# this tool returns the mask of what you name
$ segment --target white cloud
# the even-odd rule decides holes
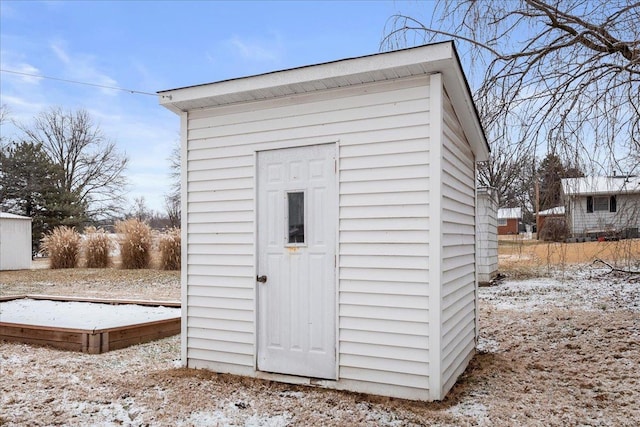
[[[3,49],[0,53],[0,68],[4,70],[13,71],[18,73],[33,74],[37,75],[42,74],[38,68],[25,60],[26,59],[24,55],[10,50]],[[2,72],[2,79],[3,83],[9,82],[14,83],[22,83],[36,85],[43,79],[36,77],[11,73]]]
[[[64,66],[64,75],[54,77],[77,80],[81,82],[104,86],[117,87],[119,82],[99,70],[95,64],[96,58],[92,55],[70,53],[62,41],[55,41],[50,44],[50,48],[58,59]],[[100,91],[104,94],[113,96],[117,95],[117,91],[103,87]]]
[[[254,38],[241,38],[235,35],[225,43],[245,60],[260,62],[275,62],[280,61],[284,53],[284,46],[281,37],[276,33],[272,33],[270,37],[258,39]]]

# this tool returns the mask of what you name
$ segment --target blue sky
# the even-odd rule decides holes
[[[0,0],[0,64],[2,69],[154,93],[159,90],[169,89],[378,52],[386,20],[395,13],[402,12],[421,17],[432,7],[432,3],[391,1],[317,2],[95,1],[26,1]],[[167,157],[179,137],[179,121],[177,116],[158,105],[156,97],[1,72],[0,77],[0,104],[8,106],[11,119],[28,123],[32,117],[50,106],[59,106],[66,110],[87,109],[109,139],[114,140],[131,159],[127,173],[130,183],[129,198],[144,196],[148,207],[163,212],[163,196],[169,189]],[[11,124],[2,128],[2,137],[10,138],[18,132]]]

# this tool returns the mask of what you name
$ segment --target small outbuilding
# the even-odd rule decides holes
[[[442,400],[474,355],[478,330],[476,244],[476,163],[488,159],[488,146],[453,43],[449,42],[159,92],[160,103],[181,117],[183,267],[182,272],[182,361],[185,366],[248,376],[419,400]]]
[[[32,237],[31,218],[4,212],[0,212],[0,270],[18,270],[31,268],[32,256]]]
[[[497,212],[498,208],[497,193],[495,189],[491,187],[478,187],[477,192],[477,251],[476,255],[477,263],[477,277],[479,284],[485,284],[490,282],[498,275],[498,248],[497,225]]]

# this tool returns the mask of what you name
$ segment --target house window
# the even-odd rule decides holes
[[[499,218],[498,221],[498,226],[506,226],[508,222],[507,218]]]
[[[616,212],[617,208],[616,195],[610,196],[587,196],[587,213],[600,212]]]

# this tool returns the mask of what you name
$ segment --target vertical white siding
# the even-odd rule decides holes
[[[27,269],[31,268],[32,252],[31,218],[25,217],[6,217],[4,216],[0,218],[0,270],[14,270]]]
[[[476,254],[478,274],[478,282],[482,283],[491,281],[497,272],[498,268],[498,251],[497,228],[497,202],[494,188],[483,187],[477,190],[477,249]]]
[[[224,372],[251,374],[255,366],[255,216],[254,207],[255,151],[339,141],[340,158],[339,221],[339,379],[353,390],[387,389],[392,396],[426,398],[429,353],[427,343],[427,267],[429,250],[426,237],[429,226],[428,102],[427,76],[334,90],[264,102],[255,102],[190,112],[187,125],[186,182],[187,201],[183,213],[186,218],[186,358],[190,367],[208,367]]]
[[[452,387],[459,375],[463,372],[474,352],[476,329],[476,285],[475,252],[476,237],[475,222],[475,157],[457,119],[450,100],[445,92],[443,101],[444,106],[442,164],[442,282],[441,286],[442,322],[442,339],[441,343],[442,359],[442,397]]]

